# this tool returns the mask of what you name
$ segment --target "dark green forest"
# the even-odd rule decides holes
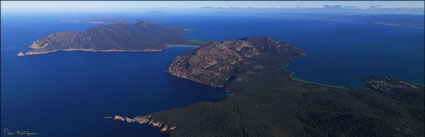
[[[222,72],[224,65],[230,65],[231,70],[220,77],[207,78],[218,82],[232,95],[217,101],[208,101],[181,108],[177,108],[166,111],[152,113],[152,118],[177,126],[176,130],[169,132],[170,137],[338,137],[424,137],[424,87],[405,81],[384,77],[371,77],[362,79],[368,88],[360,89],[330,87],[299,81],[291,79],[292,73],[283,69],[298,56],[304,54],[292,46],[281,46],[288,44],[266,38],[254,38],[250,37],[239,41],[215,43],[214,46],[203,46],[177,58],[169,67],[179,71],[184,71],[186,78],[191,80],[191,75],[200,75],[190,70],[204,70],[208,77],[208,72]],[[243,63],[216,63],[221,66],[204,67],[199,63],[213,59],[218,60],[226,57],[225,52],[215,53],[213,48],[223,48],[223,45],[242,57]],[[244,56],[253,51],[259,52],[256,57]],[[245,42],[250,46],[241,46],[246,49],[237,48]],[[210,52],[202,52],[203,48]],[[221,82],[224,78],[227,82]],[[193,61],[198,59],[198,63]]]

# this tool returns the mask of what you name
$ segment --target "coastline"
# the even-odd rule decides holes
[[[200,46],[194,45],[190,45],[172,44],[163,44],[167,47],[164,48],[156,49],[147,48],[149,49],[137,50],[129,50],[111,49],[104,50],[86,49],[65,49],[46,51],[37,51],[31,50],[23,54],[24,55],[20,54],[17,56],[30,55],[38,55],[51,53],[61,51],[78,51],[95,52],[160,52],[167,49],[167,48],[172,47],[187,47],[196,48]]]
[[[124,50],[114,49],[102,50],[86,49],[63,49],[59,50],[45,51],[37,51],[39,52],[32,51],[26,52],[25,55],[38,55],[51,53],[61,51],[78,51],[95,52],[160,52],[166,49],[167,48],[163,48],[161,49],[152,49],[136,50]]]
[[[165,47],[194,47],[195,48],[200,46],[193,45],[189,45],[175,44],[163,44],[167,46]]]
[[[334,88],[345,89],[354,88],[352,87],[346,87],[334,85],[326,84],[318,82],[310,81],[299,78],[294,76],[294,72],[290,72],[293,73],[290,76],[291,79],[296,81],[303,82],[311,84],[315,84],[317,85],[330,87]],[[425,85],[420,83],[408,80],[405,81],[408,81],[416,85],[421,86],[425,86]],[[365,87],[358,87],[355,89],[366,89],[364,88],[368,89]]]
[[[303,82],[311,84],[315,84],[317,85],[330,87],[335,88],[343,89],[347,89],[349,88],[345,87],[333,85],[326,84],[317,82],[309,81],[305,80],[292,76],[291,75],[291,79],[295,80],[296,81]]]
[[[425,86],[425,84],[422,83],[412,82],[411,83],[413,83],[420,86]],[[409,81],[410,82],[410,81]]]

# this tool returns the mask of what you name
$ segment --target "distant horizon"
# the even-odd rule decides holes
[[[195,1],[162,1],[158,2],[154,1],[125,1],[121,2],[113,1],[81,1],[77,2],[73,1],[72,2],[66,1],[42,1],[38,2],[32,1],[1,1],[1,12],[19,12],[23,13],[28,12],[92,12],[94,11],[99,12],[106,11],[104,12],[117,11],[140,11],[156,9],[186,9],[219,8],[257,8],[268,9],[266,8],[275,9],[298,9],[312,8],[335,9],[424,9],[424,1],[346,1],[261,1],[263,2],[255,1],[209,1],[205,2]]]

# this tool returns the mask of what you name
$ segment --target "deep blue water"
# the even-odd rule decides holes
[[[150,137],[161,136],[160,129],[145,125],[131,124],[119,121],[107,120],[103,117],[112,115],[131,116],[142,115],[152,112],[167,110],[176,107],[186,106],[197,102],[216,99],[225,95],[224,90],[217,88],[213,88],[171,76],[164,72],[168,65],[175,57],[193,48],[174,47],[162,52],[130,53],[104,53],[82,52],[60,52],[36,56],[17,57],[17,53],[22,50],[26,50],[31,43],[39,37],[52,32],[65,30],[74,31],[83,30],[94,25],[86,24],[59,23],[46,17],[44,21],[29,21],[25,18],[11,18],[3,17],[2,22],[2,32],[1,88],[2,94],[1,103],[2,113],[1,118],[2,130],[6,128],[13,130],[27,130],[39,133],[39,136],[48,137],[100,137],[137,136]]]
[[[217,16],[203,17],[199,15],[195,15],[190,17],[177,17],[176,21],[172,22],[178,24],[186,24],[193,27],[187,38],[207,40],[224,40],[239,39],[248,36],[265,36],[288,42],[306,52],[306,56],[298,58],[285,69],[295,72],[295,77],[305,80],[331,85],[360,88],[364,87],[361,78],[374,75],[383,76],[389,76],[413,82],[424,85],[424,28],[401,27],[363,23],[308,20],[294,19],[289,19],[243,16],[228,16],[230,17]]]
[[[237,39],[249,36],[266,36],[288,42],[300,48],[306,52],[306,56],[298,58],[286,69],[294,72],[297,78],[326,84],[349,87],[362,87],[361,77],[373,75],[385,75],[424,84],[424,29],[360,23],[267,18],[248,16],[185,15],[151,14],[57,14],[31,14],[29,15],[2,15],[1,46],[2,59],[1,65],[2,117],[1,121],[2,127],[14,130],[28,130],[40,133],[40,135],[50,137],[73,136],[160,136],[159,129],[143,125],[129,124],[117,121],[106,120],[102,117],[116,114],[127,116],[132,116],[165,110],[178,106],[184,106],[200,101],[214,99],[224,95],[222,89],[212,88],[189,81],[173,77],[164,72],[169,63],[177,56],[182,54],[192,48],[171,48],[163,52],[153,53],[103,53],[81,52],[59,52],[45,55],[16,57],[18,51],[28,51],[28,47],[35,40],[40,37],[56,31],[81,31],[95,25],[80,23],[58,23],[58,19],[88,18],[109,16],[114,17],[143,18],[160,22],[165,25],[187,25],[192,27],[186,38],[209,40],[226,40]]]

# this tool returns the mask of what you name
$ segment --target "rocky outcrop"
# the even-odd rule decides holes
[[[23,56],[26,55],[22,52],[20,52],[16,55],[19,56]]]
[[[121,52],[125,51],[136,52],[144,52],[161,51],[167,48],[167,44],[184,45],[195,45],[199,44],[199,41],[188,40],[183,37],[187,32],[182,28],[162,26],[144,21],[142,21],[135,24],[118,24],[102,25],[88,29],[88,30],[80,32],[57,32],[44,37],[42,37],[32,43],[30,47],[32,50],[26,53],[25,55],[32,55],[45,54],[60,51],[88,51],[111,52]]]
[[[182,78],[187,79],[214,87],[222,87],[232,79],[241,67],[245,67],[253,64],[252,62],[259,58],[264,57],[266,53],[281,54],[290,56],[290,58],[301,55],[305,55],[302,51],[287,43],[264,37],[263,38],[257,37],[249,37],[239,40],[232,40],[220,42],[214,42],[204,45],[181,56],[178,56],[170,65],[167,70],[169,74]],[[253,66],[252,70],[264,68],[260,65]],[[254,74],[254,71],[249,72]],[[237,80],[243,80],[242,78]]]
[[[168,125],[166,124],[165,123],[161,129],[162,132],[164,132],[168,130]]]
[[[170,126],[170,125],[165,123],[165,122],[158,121],[153,119],[151,115],[137,116],[133,118],[128,117],[124,117],[126,118],[116,115],[114,116],[114,120],[124,121],[128,123],[132,123],[136,122],[140,124],[148,124],[154,127],[158,127],[159,128],[161,132],[166,132],[171,131],[176,129],[176,126]],[[105,119],[110,119],[109,117],[105,117]]]
[[[126,120],[122,117],[117,115],[115,115],[113,119],[116,120],[124,121]]]

